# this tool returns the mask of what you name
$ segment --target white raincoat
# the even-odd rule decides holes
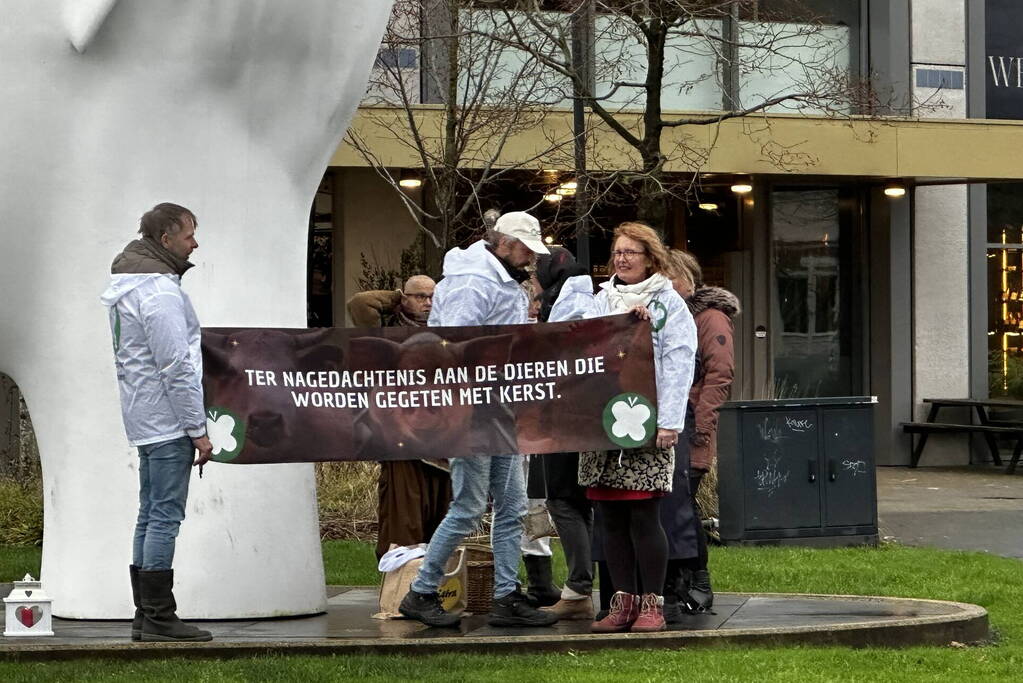
[[[445,255],[443,270],[444,278],[437,284],[428,323],[430,327],[523,324],[528,322],[528,298],[524,290],[507,271],[502,262],[487,249],[483,240],[474,243],[465,249],[454,248]]]
[[[100,300],[108,308],[125,430],[132,447],[168,441],[182,436],[197,438],[206,434],[202,382],[201,332],[198,320],[188,296],[180,287],[180,277],[174,274],[115,274]]]
[[[668,282],[654,295],[651,304],[658,302],[665,307],[664,326],[652,332],[658,406],[657,427],[678,432],[683,431],[688,397],[694,375],[697,334],[694,320],[684,301]],[[612,286],[610,280],[600,284],[601,291],[594,295],[592,281],[588,275],[570,277],[565,283],[548,319],[553,322],[610,315],[607,289]]]

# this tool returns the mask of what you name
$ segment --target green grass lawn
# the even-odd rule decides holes
[[[38,580],[39,576],[41,553],[41,547],[33,546],[0,545],[0,583],[9,582],[22,579],[27,572]]]
[[[418,658],[389,656],[265,657],[230,660],[175,660],[144,662],[94,661],[17,664],[0,662],[0,680],[229,681],[284,680],[306,681],[411,679],[433,681],[494,680],[630,680],[736,681],[741,680],[816,681],[1023,680],[1023,565],[1019,561],[985,555],[888,545],[878,548],[823,550],[779,548],[713,548],[710,562],[718,591],[806,592],[885,595],[944,599],[975,603],[989,609],[997,642],[981,647],[958,648],[852,649],[829,647],[752,647],[725,646],[709,649],[666,651],[612,651],[582,654],[485,656],[441,655]],[[324,555],[329,583],[358,584],[376,581],[371,546],[357,542],[325,542]],[[39,552],[28,549],[0,548],[0,579],[37,567]],[[563,561],[556,572],[563,576]]]

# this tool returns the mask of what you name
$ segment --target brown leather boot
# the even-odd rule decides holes
[[[649,593],[642,596],[638,618],[633,623],[630,630],[633,632],[656,632],[666,630],[666,623],[663,614],[663,597]]]
[[[619,591],[612,596],[610,604],[610,611],[606,617],[592,624],[591,631],[598,633],[610,633],[627,631],[639,615],[639,596]]]
[[[572,600],[561,599],[552,606],[541,608],[541,611],[554,613],[558,616],[559,620],[568,620],[593,621],[594,617],[594,613],[592,599],[589,595],[584,598]]]

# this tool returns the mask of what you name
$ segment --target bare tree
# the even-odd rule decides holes
[[[756,137],[764,157],[783,169],[811,165],[814,159],[798,148],[784,147],[771,139],[767,113],[783,112],[842,117],[883,111],[876,94],[850,69],[855,53],[849,26],[826,22],[797,0],[768,2],[776,11],[766,11],[759,0],[491,0],[482,4],[490,10],[493,30],[479,35],[535,60],[536,64],[568,81],[570,89],[590,113],[587,137],[599,128],[613,132],[618,145],[586,148],[587,172],[577,179],[585,189],[607,193],[610,186],[626,190],[637,205],[637,217],[663,230],[669,197],[688,195],[715,146],[721,123],[729,119],[758,117],[757,124],[745,128]],[[573,59],[572,30],[583,12],[590,25],[592,44],[590,59]],[[681,131],[710,126],[716,131],[700,140]],[[694,114],[671,113],[685,110],[702,112]]]
[[[394,188],[432,248],[427,269],[436,271],[442,252],[480,233],[483,212],[489,207],[487,196],[517,171],[537,169],[541,161],[560,148],[572,146],[571,134],[547,136],[538,149],[510,158],[508,145],[520,133],[541,127],[551,107],[571,101],[571,83],[542,64],[536,56],[508,47],[518,37],[495,23],[493,13],[477,11],[482,3],[471,0],[396,0],[361,112],[373,125],[368,128],[384,138],[367,139],[351,128],[346,141]],[[410,192],[402,189],[400,173],[386,165],[379,152],[382,141],[412,151],[423,171],[423,193]],[[439,128],[434,111],[439,107],[443,113]],[[542,35],[536,49],[544,51]]]

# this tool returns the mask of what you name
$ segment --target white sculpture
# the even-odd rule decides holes
[[[134,236],[140,215],[161,200],[189,206],[199,218],[197,266],[183,278],[204,326],[304,327],[308,211],[320,177],[362,95],[390,9],[391,0],[179,0],[0,0],[0,369],[17,381],[30,407],[42,458],[46,506],[42,573],[57,616],[76,618],[128,618],[132,612],[127,571],[137,498],[137,456],[127,444],[121,423],[107,321],[98,297],[107,282],[111,258]],[[312,465],[209,466],[201,481],[194,473],[175,563],[179,614],[186,619],[304,614],[324,609],[325,596]]]

